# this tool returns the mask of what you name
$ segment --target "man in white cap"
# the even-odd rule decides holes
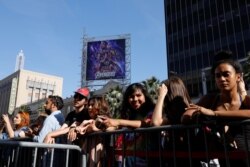
[[[87,106],[89,94],[89,89],[87,88],[80,88],[75,91],[74,98],[74,110],[69,113],[66,118],[64,123],[61,128],[48,134],[47,135],[44,140],[45,143],[54,143],[54,138],[61,135],[68,133],[68,138],[70,141],[74,141],[76,138],[77,133],[75,131],[75,127],[80,124],[82,123],[82,121],[90,119],[86,106]]]

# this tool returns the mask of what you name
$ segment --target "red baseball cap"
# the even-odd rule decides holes
[[[85,87],[83,88],[76,89],[78,90],[74,92],[80,94],[86,97],[90,96],[89,95],[89,89]]]

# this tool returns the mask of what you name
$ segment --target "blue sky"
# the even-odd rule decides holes
[[[131,82],[139,82],[154,76],[159,79],[162,80],[167,78],[166,44],[165,35],[164,6],[164,0],[67,0],[0,0],[0,18],[1,22],[0,41],[0,52],[1,56],[0,67],[0,80],[14,72],[16,56],[21,49],[24,51],[25,59],[24,69],[63,77],[63,97],[68,97],[72,95],[74,90],[80,86],[82,38],[84,32],[90,37],[102,37],[113,36],[123,34],[130,34],[131,38]]]

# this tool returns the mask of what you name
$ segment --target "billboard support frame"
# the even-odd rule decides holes
[[[130,84],[131,82],[131,45],[130,47],[131,41],[130,34],[125,34],[112,36],[100,37],[88,37],[85,33],[83,36],[83,47],[82,52],[81,71],[81,87],[88,87],[91,91],[96,90],[103,87],[105,85],[110,81],[114,81],[119,83],[121,85],[125,86]],[[87,80],[87,70],[88,50],[88,44],[89,42],[102,41],[119,40],[120,39],[124,39],[125,41],[125,77],[121,79],[109,79],[91,80]]]

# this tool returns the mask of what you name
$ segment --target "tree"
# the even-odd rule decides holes
[[[105,94],[105,98],[107,101],[109,105],[111,113],[111,116],[114,118],[119,118],[120,116],[120,110],[123,97],[123,95],[122,88],[118,86],[114,88],[109,89],[111,90],[107,92],[109,93],[107,93]]]
[[[27,105],[23,105],[19,107],[19,111],[28,112],[30,115],[32,111],[31,110],[29,106]]]
[[[37,110],[38,114],[42,114],[45,113],[44,104],[42,103],[38,106]]]
[[[145,80],[146,81],[142,81],[142,83],[145,87],[151,97],[154,102],[156,102],[158,97],[158,93],[157,89],[159,88],[160,82],[157,78],[153,76],[153,77],[150,78]]]

